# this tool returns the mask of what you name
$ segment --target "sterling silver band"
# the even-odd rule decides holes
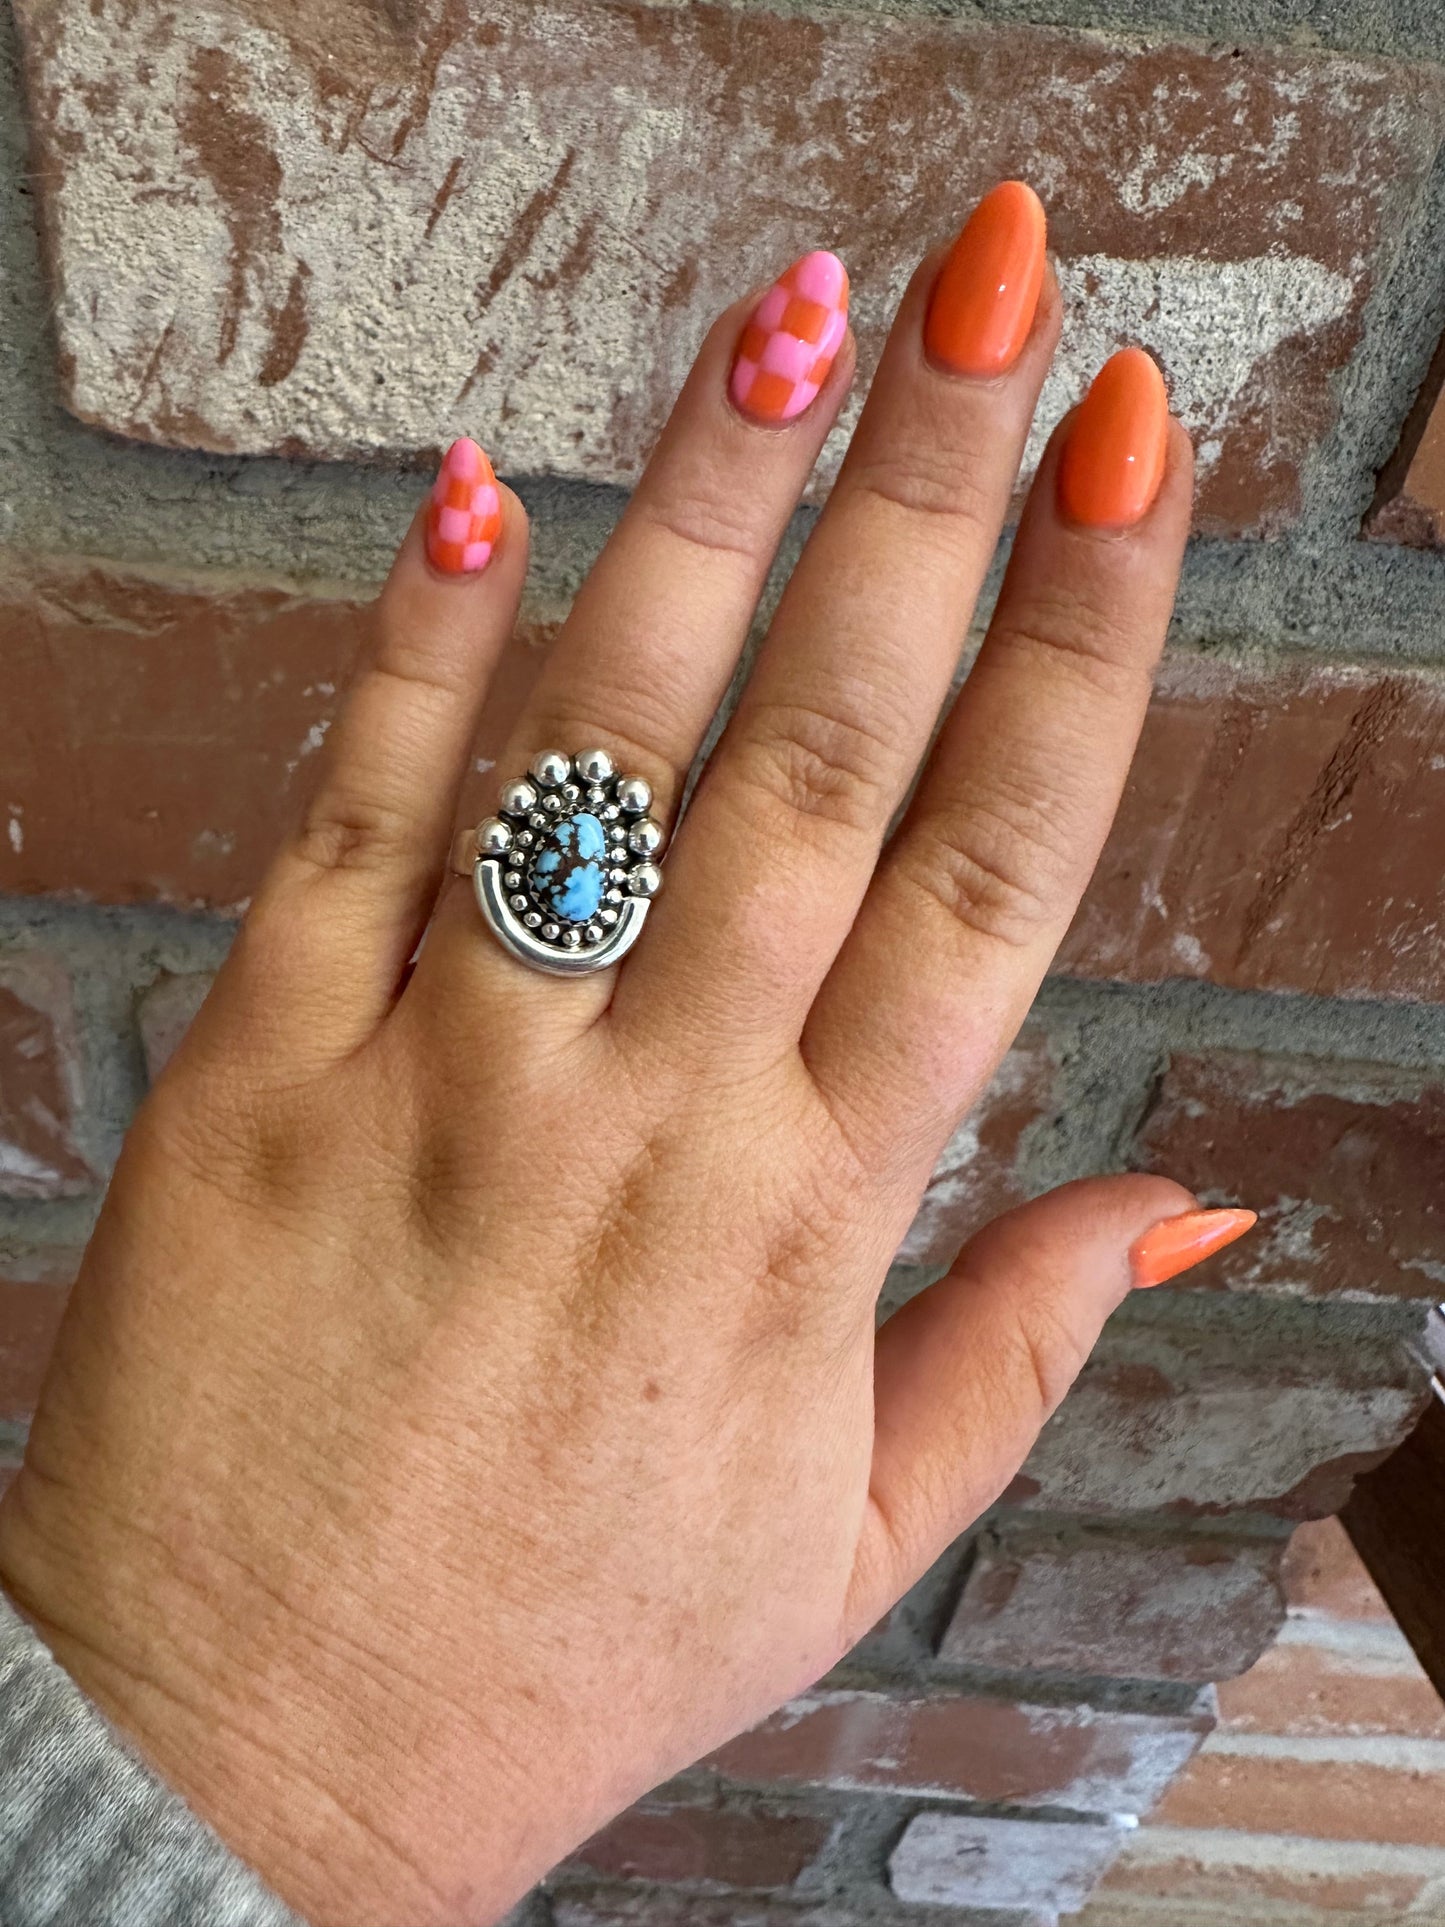
[[[659,863],[667,839],[650,814],[651,789],[644,779],[621,775],[608,751],[593,748],[571,757],[550,749],[536,757],[527,775],[502,784],[499,813],[457,837],[451,867],[472,877],[482,918],[505,949],[528,966],[551,975],[575,976],[610,967],[633,947],[663,879]]]

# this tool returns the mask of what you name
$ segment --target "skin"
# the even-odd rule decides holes
[[[425,561],[420,517],[399,552],[312,804],[262,886],[209,1002],[132,1129],[64,1328],[24,1468],[0,1512],[0,1579],[83,1689],[154,1766],[284,1898],[317,1923],[492,1923],[568,1850],[626,1804],[819,1678],[1003,1489],[1129,1287],[1131,1241],[1194,1201],[1168,1180],[1129,1176],[1072,1185],[989,1226],[945,1278],[875,1332],[875,1298],[940,1150],[1007,1050],[1069,921],[1115,810],[1165,633],[1190,514],[1190,444],[1174,425],[1161,493],[1131,530],[1073,528],[1056,507],[1057,435],[1036,478],[990,634],[893,838],[884,837],[928,747],[1001,524],[1060,318],[1051,279],[1023,355],[1005,376],[973,381],[927,362],[921,320],[942,250],[924,262],[908,290],[845,465],[674,845],[645,938],[621,969],[569,982],[522,969],[484,932],[465,884],[437,893],[480,703],[513,623],[527,561],[523,509],[508,491],[499,552],[480,578],[445,579]],[[851,336],[814,407],[784,429],[747,423],[725,398],[730,352],[754,295],[712,328],[647,472],[549,656],[502,769],[597,741],[653,783],[663,821],[734,668],[775,546],[854,372]]]

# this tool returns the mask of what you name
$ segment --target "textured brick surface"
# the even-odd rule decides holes
[[[1076,975],[1129,979],[1200,978],[1232,986],[1439,1000],[1445,992],[1445,928],[1438,909],[1439,824],[1445,817],[1445,680],[1397,667],[1310,663],[1245,669],[1218,660],[1177,656],[1166,661],[1113,833],[1059,962]]]
[[[1159,1717],[956,1695],[927,1699],[842,1690],[804,1696],[713,1755],[713,1765],[740,1781],[828,1787],[843,1790],[879,1790],[1023,1805],[1049,1805],[1109,1813],[1147,1810],[1213,1724],[1209,1713]]]
[[[1307,1739],[1340,1736],[1417,1739],[1445,1742],[1445,1705],[1414,1657],[1404,1637],[1391,1625],[1373,1639],[1312,1638],[1293,1625],[1290,1637],[1265,1654],[1245,1677],[1223,1682],[1219,1695],[1221,1716],[1235,1733],[1270,1733]]]
[[[1200,1331],[1173,1338],[1164,1333],[1116,1327],[1096,1352],[1057,1414],[1049,1421],[1006,1498],[1056,1509],[1087,1512],[1160,1510],[1188,1515],[1251,1507],[1289,1518],[1317,1517],[1337,1511],[1358,1472],[1379,1459],[1408,1432],[1424,1400],[1423,1379],[1399,1347],[1358,1345],[1337,1350],[1292,1343],[1286,1355],[1249,1351],[1228,1331]]]
[[[26,1423],[33,1413],[68,1294],[63,1285],[37,1282],[9,1282],[0,1278],[0,1422]]]
[[[899,1900],[922,1905],[1073,1912],[1081,1907],[1118,1852],[1125,1835],[1113,1827],[1070,1824],[1043,1825],[1007,1820],[926,1812],[912,1819],[889,1859],[889,1882]]]
[[[606,1875],[673,1883],[720,1884],[748,1891],[791,1886],[824,1845],[832,1831],[828,1820],[818,1816],[698,1806],[649,1806],[630,1810],[572,1855],[574,1862]]]
[[[1358,1839],[1341,1842],[1258,1833],[1203,1832],[1171,1827],[1150,1827],[1132,1838],[1094,1901],[1071,1927],[1245,1927],[1391,1927],[1407,1919],[1421,1927],[1435,1927],[1445,1914],[1439,1899],[1445,1879],[1445,1854],[1437,1849],[1399,1846]]]
[[[969,1236],[996,1215],[1023,1201],[1028,1194],[1021,1180],[1021,1142],[1029,1129],[1051,1114],[1057,1101],[1057,1064],[1052,1047],[1042,1032],[1026,1030],[1006,1057],[987,1093],[954,1135],[938,1165],[913,1225],[898,1254],[899,1262],[928,1266],[949,1263]]]
[[[1390,1623],[1390,1612],[1337,1519],[1329,1518],[1302,1524],[1293,1533],[1280,1570],[1291,1610],[1343,1621]]]
[[[868,361],[892,296],[923,245],[950,232],[975,196],[1003,174],[1025,173],[1048,200],[1071,320],[1046,413],[1054,416],[1108,349],[1132,331],[1160,353],[1201,451],[1203,521],[1225,529],[1273,521],[1295,508],[1300,463],[1332,419],[1331,380],[1356,342],[1375,252],[1439,138],[1442,89],[1428,72],[1236,45],[1132,47],[1046,30],[969,28],[911,10],[902,18],[625,0],[436,0],[398,11],[353,0],[208,0],[194,5],[17,0],[29,55],[37,161],[67,396],[80,416],[132,436],[223,450],[347,453],[419,448],[479,427],[505,470],[630,479],[714,311],[811,245],[845,247]],[[359,245],[337,245],[365,207]]]
[[[1223,1053],[1174,1057],[1136,1140],[1136,1161],[1177,1179],[1211,1201],[1245,1202],[1260,1212],[1260,1226],[1212,1266],[1203,1282],[1331,1298],[1439,1298],[1445,1290],[1445,1199],[1438,1178],[1445,1165],[1445,1083],[1421,1084],[1381,1067]]]
[[[1445,342],[1443,338],[1409,416],[1396,450],[1378,477],[1377,494],[1365,527],[1372,536],[1430,550],[1445,547],[1445,397]]]
[[[1328,1744],[1311,1758],[1299,1742],[1271,1746],[1265,1737],[1258,1752],[1224,1750],[1201,1755],[1161,1803],[1157,1817],[1162,1825],[1305,1836],[1315,1839],[1361,1840],[1445,1848],[1445,1745],[1395,1740],[1376,1742],[1377,1757],[1370,1757],[1365,1742]]]
[[[1253,1664],[1280,1624],[1285,1604],[1276,1573],[1280,1548],[1273,1542],[1194,1535],[1173,1538],[1049,1532],[1013,1525],[983,1535],[939,1651],[944,1660],[1010,1669],[1051,1669],[1082,1675],[1205,1681],[1228,1678]]]
[[[0,1197],[56,1198],[93,1189],[95,1178],[75,1140],[74,1125],[82,1094],[72,983],[62,961],[39,951],[0,954]]]
[[[357,602],[274,586],[208,582],[76,561],[27,559],[0,555],[0,677],[9,698],[0,708],[0,764],[9,835],[0,837],[0,891],[72,893],[104,902],[157,901],[191,907],[230,908],[246,900],[299,804],[352,664],[365,616]],[[476,757],[489,768],[531,676],[544,631],[525,623],[497,679]],[[481,773],[467,798],[473,814],[490,805],[496,781]]]

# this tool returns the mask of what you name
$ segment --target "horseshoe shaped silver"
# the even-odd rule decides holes
[[[452,867],[471,876],[481,917],[505,950],[528,967],[555,976],[579,976],[614,966],[635,944],[663,878],[658,862],[667,838],[650,814],[651,789],[644,779],[621,775],[607,751],[589,748],[572,757],[550,749],[536,756],[527,775],[502,784],[499,813],[462,835]]]

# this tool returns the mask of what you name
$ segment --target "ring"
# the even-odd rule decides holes
[[[589,748],[571,758],[553,749],[536,756],[527,775],[502,784],[499,813],[460,836],[452,867],[471,876],[483,918],[506,950],[530,967],[551,974],[574,976],[603,969],[620,960],[634,945],[663,878],[658,863],[666,840],[661,826],[648,814],[653,794],[645,779],[620,774],[606,750]]]

